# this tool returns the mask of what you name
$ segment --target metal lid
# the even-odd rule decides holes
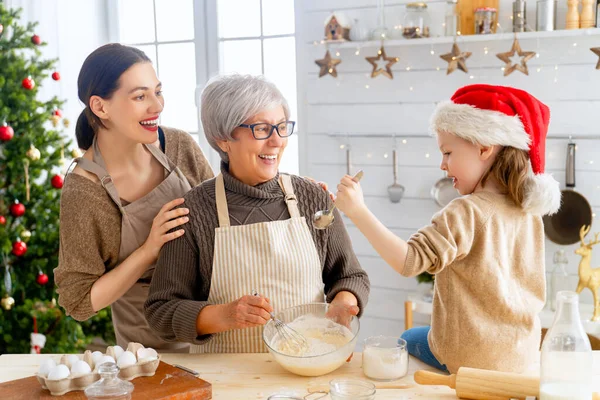
[[[425,9],[427,8],[427,4],[423,2],[413,2],[415,3],[410,3],[406,4],[407,9],[408,8],[417,9]]]

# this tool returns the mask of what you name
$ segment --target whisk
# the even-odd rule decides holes
[[[305,337],[294,329],[279,319],[271,312],[270,315],[278,335],[280,339],[279,339],[285,349],[288,349],[295,354],[297,353],[300,354],[308,349],[308,343]],[[251,295],[255,296],[259,296],[258,292],[254,289]]]

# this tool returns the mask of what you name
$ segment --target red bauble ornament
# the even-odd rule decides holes
[[[55,175],[51,178],[51,184],[54,188],[58,189],[62,189],[64,183],[64,179],[62,175],[57,175],[59,174]]]
[[[0,215],[0,225],[5,225],[6,223],[6,219],[5,217]]]
[[[31,38],[32,43],[36,45],[40,45],[42,42],[41,37],[37,35],[33,35]]]
[[[10,206],[10,210],[11,214],[15,217],[20,217],[24,215],[26,210],[25,206],[21,203],[15,202]]]
[[[48,283],[49,279],[48,275],[39,271],[38,275],[36,278],[37,283],[41,285],[45,285]]]
[[[57,109],[53,111],[53,115],[55,116],[62,117],[62,111],[58,109]]]
[[[53,72],[51,76],[53,80],[58,81],[59,81],[61,77],[59,72],[55,71],[56,72]]]
[[[23,88],[24,88],[27,90],[31,90],[35,87],[35,83],[33,79],[30,77],[28,77],[23,79],[22,84]]]
[[[8,141],[12,139],[14,135],[14,131],[12,127],[8,125],[5,124],[0,126],[0,141]]]
[[[27,251],[27,244],[22,241],[18,241],[13,243],[12,250],[12,254],[18,257],[25,255]]]

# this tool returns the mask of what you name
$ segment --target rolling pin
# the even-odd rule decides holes
[[[456,374],[449,375],[444,375],[422,370],[416,371],[414,378],[417,383],[423,385],[445,385],[456,390],[457,397],[475,400],[505,400],[516,399],[525,400],[527,396],[531,396],[538,397],[540,384],[538,377],[524,376],[518,374],[461,367]]]

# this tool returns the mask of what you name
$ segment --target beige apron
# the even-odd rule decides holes
[[[251,295],[253,288],[269,299],[276,312],[297,305],[315,302],[324,302],[324,289],[321,262],[311,234],[304,218],[300,216],[290,176],[281,174],[279,180],[291,218],[287,220],[267,222],[231,227],[225,193],[223,177],[221,173],[216,179],[216,201],[219,223],[219,227],[215,231],[213,267],[208,303],[213,304],[223,304],[232,302],[245,295]],[[191,353],[232,353],[267,352],[262,340],[262,326],[228,331],[216,334],[206,344],[192,346]]]
[[[165,170],[165,179],[153,190],[141,198],[127,205],[123,205],[106,167],[95,138],[93,144],[93,161],[79,157],[76,161],[81,168],[95,175],[99,178],[102,185],[119,209],[122,217],[121,236],[118,265],[143,244],[146,240],[150,232],[153,220],[163,205],[170,201],[184,196],[191,188],[190,184],[179,168],[172,163],[166,155],[153,145],[145,145],[146,149],[161,163]],[[189,344],[165,342],[151,331],[144,316],[143,305],[148,296],[150,283],[156,264],[152,264],[136,283],[120,298],[111,305],[114,329],[116,334],[117,344],[125,348],[129,342],[138,342],[148,347],[170,352],[189,352]]]

